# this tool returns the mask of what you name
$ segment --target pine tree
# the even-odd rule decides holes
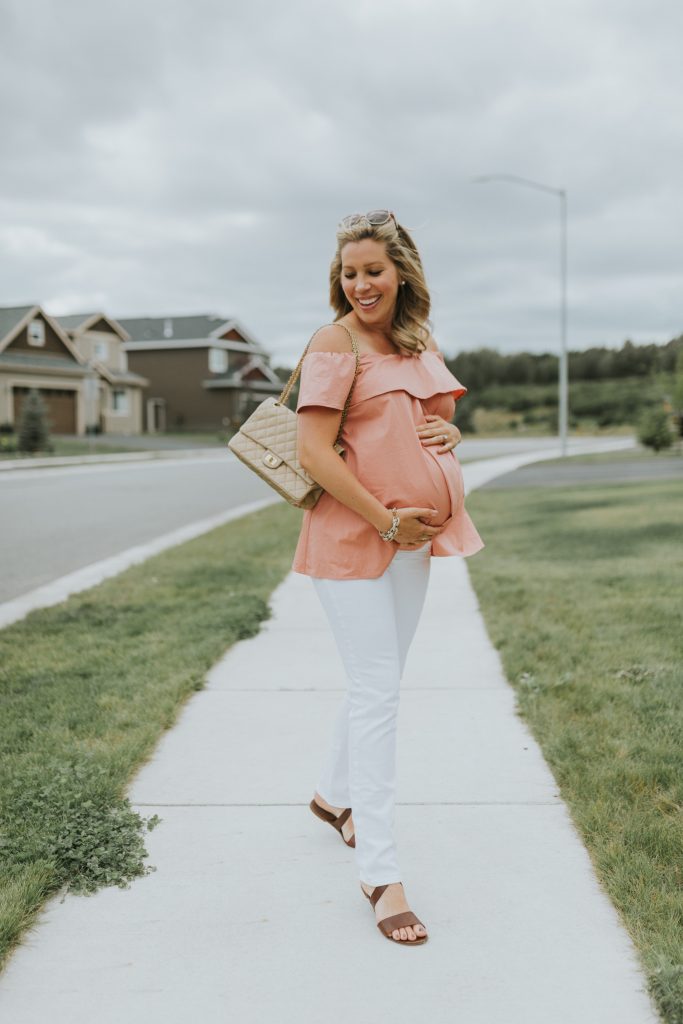
[[[31,453],[50,449],[49,434],[46,408],[42,398],[37,390],[31,389],[25,399],[22,406],[18,429],[18,449],[22,452]]]
[[[638,438],[641,444],[653,448],[656,453],[662,449],[669,448],[673,442],[673,434],[670,427],[670,416],[663,407],[655,407],[644,412],[639,423]]]

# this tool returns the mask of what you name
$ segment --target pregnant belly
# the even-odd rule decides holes
[[[427,462],[431,484],[429,492],[425,494],[425,506],[437,508],[437,514],[428,521],[436,526],[441,525],[452,516],[451,495],[445,472],[435,457],[428,453]]]
[[[432,491],[436,508],[438,509],[440,518],[434,517],[435,524],[440,525],[459,511],[464,501],[464,481],[460,464],[452,449],[440,455],[433,449],[427,451],[427,464],[432,485]]]
[[[450,452],[440,455],[425,449],[425,465],[428,471],[422,481],[419,495],[414,492],[410,500],[406,500],[405,505],[410,505],[436,509],[436,514],[425,521],[432,526],[445,526],[461,506],[464,499],[464,488],[461,467],[456,457]]]

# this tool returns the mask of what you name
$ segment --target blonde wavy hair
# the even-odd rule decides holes
[[[416,356],[426,349],[431,327],[429,317],[431,302],[422,264],[416,245],[407,230],[392,219],[381,225],[372,225],[362,222],[349,228],[341,227],[337,230],[337,242],[336,251],[330,267],[330,304],[336,314],[335,321],[353,309],[344,293],[341,280],[342,263],[341,254],[343,247],[348,243],[370,238],[384,245],[388,256],[396,266],[400,279],[406,283],[399,287],[392,323],[392,340],[403,354]]]

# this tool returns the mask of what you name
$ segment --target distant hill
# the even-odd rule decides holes
[[[569,428],[600,429],[635,425],[644,409],[671,401],[675,390],[674,379],[678,354],[683,351],[683,335],[661,345],[635,345],[628,339],[620,349],[594,348],[569,354]],[[462,353],[446,360],[448,367],[468,389],[468,394],[457,403],[456,422],[463,431],[484,431],[555,432],[557,428],[558,384],[558,356],[551,354],[520,353],[508,355],[486,348]]]
[[[547,384],[558,380],[558,357],[554,353],[535,354],[524,352],[507,356],[491,348],[464,351],[446,362],[453,373],[474,391],[496,384]],[[683,346],[683,334],[662,345],[653,344],[636,345],[628,339],[620,349],[592,348],[583,351],[569,352],[568,370],[569,380],[592,380],[640,376],[661,372],[674,373],[677,353]]]

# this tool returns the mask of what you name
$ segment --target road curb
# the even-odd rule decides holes
[[[159,553],[202,535],[233,520],[261,509],[282,500],[275,492],[274,496],[241,505],[226,512],[194,522],[165,534],[149,542],[132,547],[118,554],[91,564],[55,580],[19,597],[0,604],[0,629],[19,621],[34,610],[55,605],[65,600],[70,596],[88,589]]]
[[[36,459],[0,460],[0,473],[15,470],[26,470],[78,465],[137,462],[158,459],[170,459],[211,458],[230,454],[226,446],[211,448],[148,450],[143,451],[75,456],[60,456]]]

